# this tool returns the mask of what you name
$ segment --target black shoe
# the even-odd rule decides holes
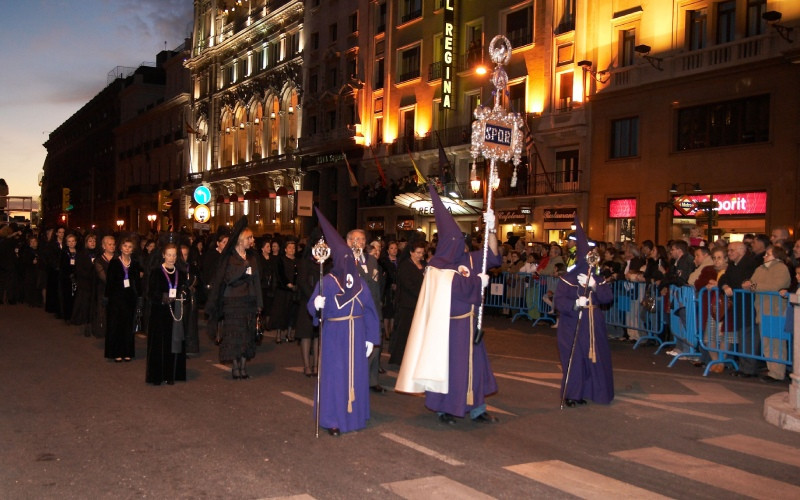
[[[731,374],[733,376],[743,378],[753,378],[757,375],[744,372],[740,371],[742,370],[732,371]]]
[[[173,385],[175,384],[174,380],[170,380],[166,382],[168,386],[169,385]]]
[[[336,437],[340,436],[340,430],[341,429],[333,427],[335,428],[329,428],[328,431],[329,435]]]
[[[386,372],[387,371],[383,368],[381,366],[378,371],[379,374],[385,374]]]
[[[240,375],[237,375],[234,369],[232,369],[231,374],[233,380],[238,380],[242,378]]]
[[[578,405],[585,405],[587,404],[586,400],[582,399],[578,400],[569,399],[565,399],[564,404],[569,407],[574,407]]]
[[[441,423],[450,425],[454,425],[457,423],[456,422],[455,418],[451,415],[447,413],[443,413],[443,414],[438,415],[438,421]]]
[[[785,381],[783,380],[777,379],[767,374],[759,377],[759,378],[762,382],[773,383],[781,383]]]
[[[473,422],[490,424],[499,422],[499,419],[491,415],[487,412],[484,412],[472,419]]]
[[[382,394],[386,392],[385,388],[379,385],[374,385],[376,386],[371,386],[370,388],[373,392]]]
[[[240,379],[245,380],[249,379],[250,378],[249,374],[245,371],[241,371],[240,378]]]
[[[277,339],[276,337],[275,343],[277,344],[281,344],[282,340],[278,337]]]

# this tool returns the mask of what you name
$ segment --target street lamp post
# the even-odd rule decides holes
[[[117,219],[116,224],[118,228],[118,232],[121,232],[123,226],[125,221],[121,219]]]
[[[155,214],[149,214],[147,217],[148,221],[150,222],[151,230],[153,230],[155,229],[154,224],[157,219],[157,215]]]

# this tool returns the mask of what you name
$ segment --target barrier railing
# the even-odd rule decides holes
[[[660,349],[663,343],[659,335],[663,331],[664,319],[664,300],[658,293],[656,285],[639,282],[634,282],[623,280],[617,280],[612,283],[614,300],[609,309],[605,311],[606,325],[616,326],[626,330],[629,338],[635,339],[634,349],[644,342],[652,341],[658,344]]]
[[[668,366],[672,367],[680,358],[710,356],[704,372],[705,377],[715,364],[726,364],[738,370],[738,360],[742,358],[792,365],[793,349],[791,328],[785,328],[788,300],[776,292],[756,292],[738,289],[729,297],[716,288],[696,290],[688,286],[679,287],[671,286],[666,297],[660,294],[655,284],[617,280],[612,283],[614,300],[605,312],[606,324],[625,329],[629,337],[636,340],[634,349],[644,342],[652,341],[658,344],[657,353],[670,346],[678,346],[682,352],[677,353]],[[522,317],[532,320],[534,326],[541,322],[555,323],[557,318],[552,299],[559,281],[559,277],[504,272],[491,278],[484,307],[507,309],[512,315],[512,322]],[[661,338],[668,323],[672,338],[666,341]]]
[[[548,291],[554,292],[559,278],[548,276],[540,276],[527,273],[515,273],[503,272],[491,278],[488,291],[485,300],[485,306],[507,310],[512,314],[512,322],[522,317],[532,321],[534,326],[543,320],[555,324],[556,316],[552,303],[548,298]]]

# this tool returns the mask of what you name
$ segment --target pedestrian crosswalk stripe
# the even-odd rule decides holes
[[[677,407],[655,403],[637,398],[617,395],[615,396],[615,400],[648,407],[699,417],[720,421],[727,421],[731,420],[730,417],[704,412]]]
[[[800,467],[800,449],[783,444],[739,434],[732,434],[734,435],[722,436],[713,438],[701,439],[702,443],[708,444],[731,450],[790,465],[796,467]]]
[[[444,462],[450,465],[459,466],[464,465],[464,463],[460,461],[421,445],[401,437],[393,433],[382,433],[381,435],[397,443]]]
[[[621,451],[611,453],[611,455],[636,463],[722,489],[739,495],[757,498],[800,498],[800,487],[738,469],[688,455],[656,447]]]
[[[512,416],[517,416],[517,415],[511,412],[503,410],[494,406],[490,405],[487,404],[487,408],[486,406],[487,411],[494,413],[498,413],[507,415]]]
[[[444,476],[430,476],[430,477],[386,483],[382,484],[383,487],[402,498],[413,500],[433,500],[437,499],[448,500],[470,500],[491,499],[495,498]]]
[[[275,497],[270,497],[264,500],[316,500],[315,497],[308,494],[302,494],[298,495],[289,496]]]
[[[313,407],[313,400],[304,396],[288,391],[281,391],[282,394],[298,401],[307,405]]]
[[[558,460],[551,460],[503,467],[512,472],[570,494],[580,498],[651,499],[661,499],[668,498],[650,491],[586,469]]]

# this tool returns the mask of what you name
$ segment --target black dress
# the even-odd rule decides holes
[[[96,276],[93,263],[96,251],[85,249],[77,254],[75,270],[76,284],[76,289],[70,322],[74,325],[83,325],[91,322],[90,313],[92,309]]]
[[[59,290],[59,273],[60,257],[62,250],[62,245],[53,240],[46,243],[43,247],[40,255],[43,260],[46,267],[46,283],[45,312],[54,313],[59,317],[61,316],[61,308],[59,299],[60,295]]]
[[[424,269],[419,269],[410,258],[399,263],[397,275],[397,298],[395,314],[395,326],[390,343],[390,364],[401,364],[406,346],[410,328],[424,276]]]
[[[276,273],[277,285],[270,313],[269,330],[285,330],[289,328],[294,328],[297,314],[297,294],[287,285],[292,284],[296,284],[298,271],[297,268],[297,259],[291,259],[282,254],[277,260]]]
[[[199,271],[194,261],[184,265],[184,269],[186,272],[186,284],[185,288],[186,294],[185,300],[183,303],[183,321],[185,332],[185,339],[186,353],[190,355],[195,355],[200,353],[199,338],[198,316],[199,310],[197,298],[197,287],[199,283]]]
[[[219,355],[220,362],[229,362],[242,357],[252,359],[255,355],[255,320],[257,311],[263,307],[259,273],[255,258],[249,257],[245,260],[235,252],[221,261],[219,272],[215,278],[215,285],[209,296],[209,301],[216,300],[222,286],[222,302],[221,317],[222,325],[220,338]]]
[[[303,258],[298,261],[297,269],[298,267],[297,287],[299,300],[299,304],[307,304],[310,298],[318,288],[320,274],[319,273],[319,265],[310,258]],[[313,319],[308,312],[306,307],[297,307],[296,330],[295,337],[300,339],[305,338],[317,338],[319,334],[318,326],[313,326]],[[323,270],[323,274],[329,273],[331,266],[331,261],[327,260]]]
[[[24,302],[30,306],[35,307],[42,307],[42,291],[44,287],[46,279],[46,271],[42,260],[39,255],[38,249],[35,249],[29,246],[24,246],[20,252],[20,265],[22,266],[23,278]]]
[[[171,275],[160,265],[150,272],[148,284],[148,299],[150,303],[150,315],[148,325],[146,376],[146,383],[159,385],[163,382],[186,381],[186,355],[183,322],[183,302],[169,299],[169,291],[171,287],[175,289],[175,299],[186,299],[186,274],[175,266]]]
[[[382,307],[382,315],[383,319],[391,319],[395,317],[396,299],[396,285],[399,261],[396,258],[393,262],[388,256],[385,255],[378,261],[385,274],[385,282],[382,297],[383,302]]]
[[[132,257],[130,266],[127,270],[129,286],[125,288],[126,271],[119,257],[116,257],[110,261],[108,268],[105,295],[107,299],[107,330],[105,340],[105,357],[110,359],[127,357],[131,358],[135,357],[134,325],[137,306],[141,288],[140,267],[136,259]]]
[[[107,277],[107,273],[110,261],[105,258],[103,253],[93,261],[93,268],[95,275],[93,299],[93,306],[90,314],[91,322],[91,334],[97,338],[105,338],[107,329],[107,299],[105,295]]]
[[[66,247],[59,256],[60,262],[58,276],[58,284],[60,308],[60,315],[65,321],[70,322],[72,315],[77,289],[77,278],[76,274],[77,260],[77,252],[71,251]]]

